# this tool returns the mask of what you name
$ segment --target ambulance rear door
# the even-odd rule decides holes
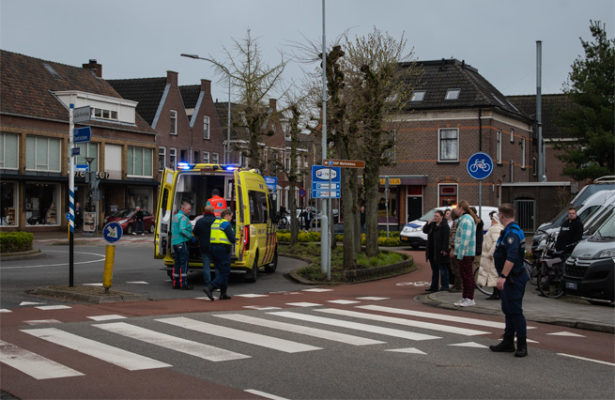
[[[154,258],[163,258],[167,253],[169,247],[173,202],[177,172],[170,169],[165,169],[162,174],[158,197],[155,224],[154,251]]]

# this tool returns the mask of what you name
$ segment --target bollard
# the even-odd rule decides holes
[[[106,245],[106,253],[104,270],[103,275],[103,286],[105,289],[105,293],[109,293],[109,289],[112,285],[112,278],[114,261],[115,245]]]

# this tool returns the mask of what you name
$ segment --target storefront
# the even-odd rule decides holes
[[[59,216],[63,214],[60,213],[60,201],[61,187],[59,183],[40,182],[24,183],[24,209],[26,226],[42,225],[59,226],[60,222]]]
[[[18,204],[18,188],[19,186],[17,182],[3,182],[0,183],[0,225],[3,227],[16,227],[18,224],[18,211],[19,213]]]

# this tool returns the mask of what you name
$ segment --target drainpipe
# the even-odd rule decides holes
[[[479,132],[479,145],[478,147],[479,151],[482,151],[482,117],[481,119],[482,114],[482,110],[483,109],[479,108],[478,113]]]

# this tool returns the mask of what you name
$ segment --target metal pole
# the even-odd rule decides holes
[[[479,214],[478,216],[480,220],[482,213],[482,180],[479,180],[479,189],[478,193],[479,203]]]
[[[323,120],[322,127],[322,139],[321,143],[322,149],[322,160],[324,161],[327,157],[327,90],[326,67],[326,51],[325,16],[325,0],[322,0],[322,86],[322,116]],[[328,278],[330,275],[329,265],[330,263],[330,253],[328,237],[329,226],[328,222],[327,203],[327,199],[321,199],[321,273],[327,273]]]
[[[385,175],[385,200],[386,220],[386,228],[387,238],[389,238],[389,177]]]
[[[226,155],[226,159],[225,163],[230,164],[231,155],[230,148],[230,135],[231,131],[230,127],[231,121],[231,75],[226,70],[228,77],[228,96],[227,119],[227,132]]]
[[[537,72],[536,81],[537,86],[536,105],[537,127],[538,133],[537,137],[538,159],[538,181],[542,182],[546,181],[545,172],[545,166],[542,131],[541,98],[541,77],[542,55],[542,41],[536,41],[536,64]]]
[[[69,287],[74,287],[74,281],[74,221],[75,213],[74,209],[75,205],[74,196],[74,161],[72,153],[72,149],[74,145],[74,121],[73,116],[74,104],[70,104],[69,109],[69,149],[68,153],[69,195],[69,216],[68,220],[69,226]]]

